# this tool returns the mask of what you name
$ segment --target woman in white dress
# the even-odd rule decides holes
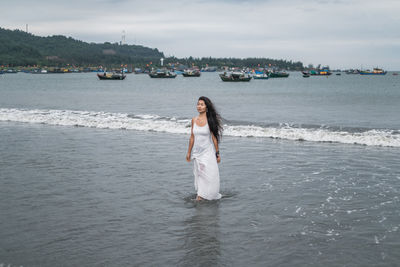
[[[197,110],[200,115],[192,119],[191,135],[186,159],[189,163],[193,158],[193,170],[195,178],[195,188],[197,192],[196,200],[213,200],[222,198],[220,192],[219,194],[220,182],[218,164],[221,160],[218,146],[223,130],[221,123],[221,119],[210,99],[203,96],[199,98],[197,105]]]

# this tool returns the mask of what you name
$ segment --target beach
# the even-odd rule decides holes
[[[154,80],[145,75],[130,75],[123,81],[99,81],[94,74],[65,74],[35,75],[19,73],[15,75],[4,75],[0,80],[0,214],[0,263],[15,266],[123,266],[193,266],[395,266],[399,261],[399,204],[400,170],[398,166],[400,135],[398,78],[394,76],[376,77],[347,76],[302,78],[299,72],[283,80],[252,81],[247,84],[228,84],[221,82],[216,73],[206,73],[195,80],[178,77],[172,80]],[[200,95],[211,97],[224,119],[225,134],[220,145],[221,158],[220,169],[222,200],[197,203],[195,197],[192,164],[185,161],[190,129],[190,118],[196,115],[195,103]]]

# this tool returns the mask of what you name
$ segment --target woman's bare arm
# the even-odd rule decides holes
[[[215,147],[215,151],[217,152],[217,162],[220,163],[221,159],[219,153],[219,149],[218,142],[215,136],[213,135],[215,134],[210,134],[212,135],[212,139]]]
[[[192,118],[191,127],[191,134],[189,142],[188,153],[187,151],[186,159],[189,163],[191,159],[191,153],[194,143],[193,124],[194,126],[194,118]]]

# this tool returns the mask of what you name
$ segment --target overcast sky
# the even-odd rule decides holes
[[[25,25],[29,23],[29,32],[42,36],[61,34],[88,42],[120,42],[123,30],[126,36],[126,44],[138,44],[158,49],[168,56],[173,55],[179,57],[265,57],[301,61],[306,65],[310,63],[328,65],[332,68],[371,68],[377,66],[390,70],[400,70],[400,0],[250,0],[246,1],[232,0],[178,0],[157,1],[115,0],[70,0],[66,1],[48,0],[20,0],[18,1],[2,1],[0,12],[0,26],[9,29],[25,29]]]

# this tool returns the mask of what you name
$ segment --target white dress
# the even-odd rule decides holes
[[[216,153],[209,128],[208,123],[205,126],[201,127],[194,123],[193,128],[194,140],[194,144],[192,152],[192,158],[194,163],[193,170],[195,178],[194,182],[197,195],[205,199],[210,200],[221,199],[221,194],[219,193],[220,185],[220,181],[218,165],[215,153]]]

